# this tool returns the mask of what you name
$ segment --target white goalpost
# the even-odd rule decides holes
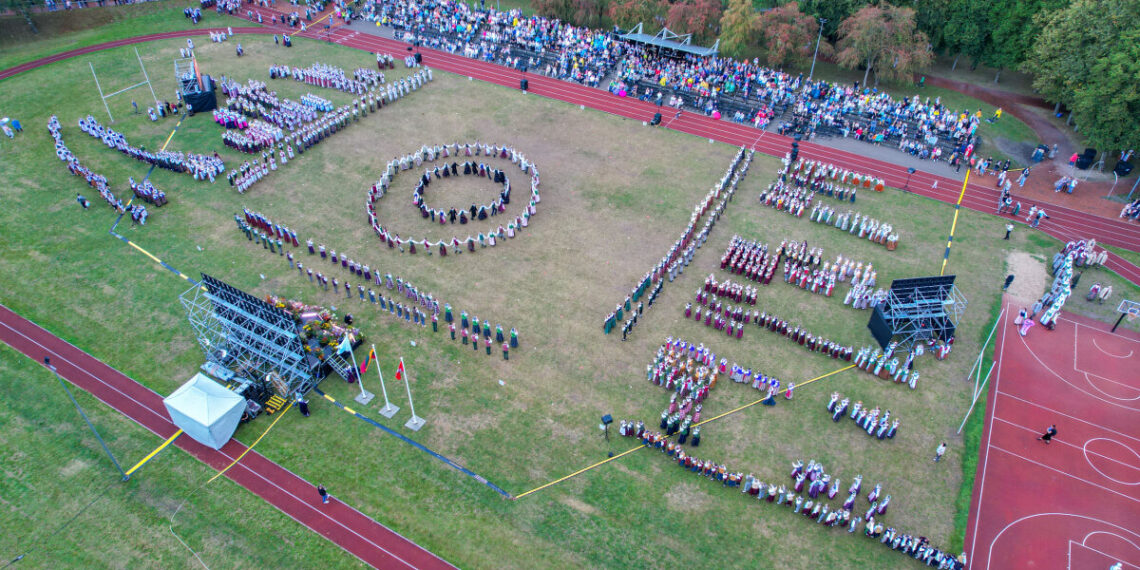
[[[156,108],[160,104],[139,53],[135,47],[136,57],[143,75],[144,81],[109,94],[105,94],[102,89],[95,69],[93,63],[89,62],[90,69],[91,69],[98,92],[110,119],[111,123],[115,122],[107,101],[111,97],[145,85],[149,88]]]

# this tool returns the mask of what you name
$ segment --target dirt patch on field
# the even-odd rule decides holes
[[[69,478],[82,471],[89,466],[88,462],[78,459],[73,459],[60,469],[60,476],[64,478]]]
[[[702,511],[706,509],[710,500],[710,496],[697,485],[693,483],[684,483],[673,487],[664,495],[670,508],[677,511],[686,512],[693,512]]]
[[[584,514],[591,515],[597,514],[598,510],[596,508],[577,499],[572,497],[563,497],[558,500],[568,506]]]
[[[1045,262],[1039,258],[1023,251],[1013,251],[1007,257],[1007,265],[1009,269],[1009,273],[1015,276],[1015,280],[1008,289],[1007,293],[1010,297],[1027,306],[1031,305],[1040,297],[1047,287],[1049,278]]]

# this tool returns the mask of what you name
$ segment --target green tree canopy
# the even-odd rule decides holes
[[[729,0],[727,9],[722,16],[720,22],[720,52],[731,57],[743,57],[747,55],[747,49],[758,44],[759,34],[757,26],[757,13],[753,7],[752,0]]]
[[[1137,90],[1140,86],[1140,79],[1137,75],[1140,32],[1140,4],[1134,0],[1077,0],[1067,7],[1041,15],[1034,20],[1040,34],[1022,69],[1035,75],[1034,86],[1046,99],[1069,106],[1083,134],[1095,145],[1102,148],[1131,148],[1136,145],[1136,130],[1140,123],[1140,114],[1137,110]]]
[[[871,70],[875,72],[876,84],[880,77],[904,80],[914,72],[930,65],[934,59],[927,36],[916,28],[914,9],[884,5],[880,6],[870,5],[864,7],[841,23],[839,29],[840,39],[836,59],[841,66],[854,69],[864,65],[865,71],[863,82],[865,86]]]
[[[774,67],[789,64],[802,64],[811,60],[819,33],[819,23],[816,18],[802,13],[796,1],[765,12],[758,18],[759,33],[767,52],[767,62]],[[820,53],[825,57],[829,57],[835,52],[828,41],[820,41]]]
[[[1106,150],[1119,149],[1135,149],[1140,147],[1140,30],[1133,30],[1123,33],[1120,47],[1095,63],[1090,70],[1093,77],[1085,86],[1076,90],[1073,97],[1073,115],[1082,131],[1094,147]]]

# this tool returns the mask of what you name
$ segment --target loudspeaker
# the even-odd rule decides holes
[[[418,52],[416,52],[414,56],[416,64],[421,64],[422,62],[422,54]]]
[[[1093,148],[1086,148],[1083,154],[1085,156],[1090,158],[1090,160],[1095,158],[1097,154],[1097,151]]]
[[[1093,158],[1087,155],[1084,155],[1079,157],[1076,163],[1076,168],[1083,170],[1088,169],[1092,164]]]
[[[790,163],[794,164],[798,157],[799,147],[798,142],[793,142],[791,146]],[[797,137],[798,140],[798,134]]]
[[[662,114],[660,113],[655,113],[652,119],[649,124],[655,126],[660,124],[662,120]]]
[[[1115,166],[1114,171],[1117,175],[1122,177],[1128,175],[1133,170],[1133,166],[1130,162],[1124,161],[1119,161]]]
[[[520,82],[520,90],[524,91],[525,93],[528,89],[529,83],[527,79],[521,79]]]

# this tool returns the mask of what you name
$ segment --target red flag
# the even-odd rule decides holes
[[[375,359],[375,353],[373,348],[366,357],[365,362],[361,365],[360,369],[360,373],[364,374],[368,368],[369,365],[372,360]]]
[[[404,370],[404,364],[402,360],[403,359],[401,359],[396,372],[396,380],[400,380],[403,378]]]

